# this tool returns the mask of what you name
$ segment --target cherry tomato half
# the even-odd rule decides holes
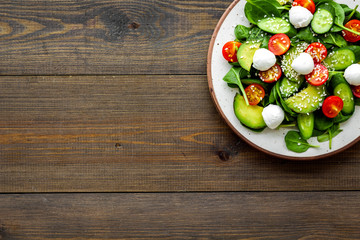
[[[305,51],[307,53],[311,55],[314,61],[314,63],[319,63],[323,61],[326,57],[327,55],[327,51],[326,47],[322,44],[318,42],[314,42],[309,45]]]
[[[229,62],[238,62],[237,57],[237,51],[241,44],[242,43],[234,41],[230,41],[226,43],[225,43],[222,49],[222,53],[224,58]]]
[[[282,33],[280,33],[272,36],[269,40],[268,47],[271,52],[278,56],[283,54],[287,52],[288,51],[290,47],[290,43],[291,43],[289,38],[286,34]]]
[[[250,105],[257,105],[265,96],[265,91],[263,87],[261,85],[254,83],[255,84],[251,84],[245,88],[245,92],[248,99]]]
[[[260,71],[259,74],[259,78],[263,81],[267,83],[272,83],[276,81],[281,78],[282,72],[281,68],[276,62],[275,65],[269,69],[265,71]]]
[[[358,86],[351,86],[352,91],[354,96],[358,98],[360,98],[360,85]]]
[[[342,33],[345,40],[349,42],[356,42],[360,40],[360,35],[357,35],[346,30],[343,30]],[[344,25],[345,27],[353,30],[360,33],[360,20],[354,19],[352,20],[351,20]]]
[[[325,99],[322,106],[322,110],[325,116],[329,118],[333,118],[337,116],[342,109],[343,107],[343,101],[340,97],[336,96],[332,95],[334,96],[330,96]]]
[[[306,78],[307,82],[314,86],[319,86],[323,84],[328,80],[329,74],[328,70],[326,67],[319,63],[316,63],[313,70],[310,74],[305,75],[305,80]]]
[[[294,0],[292,4],[292,6],[301,6],[308,9],[313,15],[314,13],[316,8],[315,7],[315,2],[314,4],[313,0]]]

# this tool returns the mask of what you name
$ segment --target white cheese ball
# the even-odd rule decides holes
[[[265,71],[269,69],[276,64],[276,57],[272,52],[267,49],[263,48],[259,48],[261,49],[256,50],[253,59],[253,67],[256,69],[261,71]]]
[[[278,127],[282,122],[284,119],[285,115],[283,109],[277,105],[271,104],[270,104],[264,108],[262,112],[262,115],[265,123],[270,129],[274,129]]]
[[[289,14],[289,19],[291,24],[296,28],[301,28],[305,27],[309,25],[313,17],[313,14],[307,9],[301,6],[294,6],[290,9]]]
[[[308,74],[312,72],[314,68],[314,63],[313,59],[311,55],[307,53],[300,53],[300,55],[296,58],[294,59],[292,64],[291,65],[292,68],[298,73],[304,75]]]
[[[357,64],[353,64],[346,68],[346,69],[344,73],[344,77],[346,80],[350,85],[359,86],[360,84],[360,64],[356,63]]]

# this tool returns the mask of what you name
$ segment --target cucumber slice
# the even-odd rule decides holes
[[[273,17],[269,18],[265,18],[261,20],[257,23],[258,27],[264,31],[274,34],[281,33],[287,34],[290,37],[295,36],[297,32],[295,28],[288,22],[284,19],[277,17]]]
[[[354,52],[351,50],[347,48],[340,48],[335,50],[328,54],[328,55],[324,60],[324,64],[328,69],[335,70],[343,70],[355,62],[356,58]]]
[[[315,13],[314,13],[311,25],[312,28],[315,33],[321,34],[325,33],[329,31],[333,25],[334,21],[334,18],[331,12],[326,9],[320,8],[319,7]]]

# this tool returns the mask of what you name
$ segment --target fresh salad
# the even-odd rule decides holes
[[[319,146],[310,144],[307,140],[315,136],[319,142],[329,141],[329,149],[334,137],[341,132],[341,124],[351,118],[355,110],[355,106],[360,104],[360,14],[357,10],[358,5],[353,9],[344,4],[340,4],[332,0],[247,0],[244,9],[245,15],[251,26],[237,25],[234,31],[236,39],[232,39],[223,46],[222,51],[223,57],[233,66],[223,79],[231,87],[239,88],[239,92],[235,96],[233,104],[235,114],[239,121],[246,127],[259,132],[266,128],[275,129],[282,127],[291,127],[285,137],[286,148],[295,152],[305,152],[310,148]]]

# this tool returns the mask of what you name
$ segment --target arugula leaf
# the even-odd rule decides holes
[[[290,131],[286,134],[285,139],[286,147],[291,151],[295,152],[300,153],[307,151],[308,149],[312,147],[316,148],[320,146],[311,145],[304,139],[302,138],[299,132],[295,131]]]
[[[241,41],[242,40],[247,40],[245,39],[249,38],[250,34],[250,28],[243,25],[237,25],[234,30],[235,37],[239,40]]]
[[[232,67],[229,71],[224,77],[223,80],[229,84],[235,84],[239,87],[241,92],[244,97],[246,104],[249,105],[248,99],[246,96],[246,94],[244,88],[240,79],[245,76],[249,75],[249,72],[244,69],[240,67]]]

